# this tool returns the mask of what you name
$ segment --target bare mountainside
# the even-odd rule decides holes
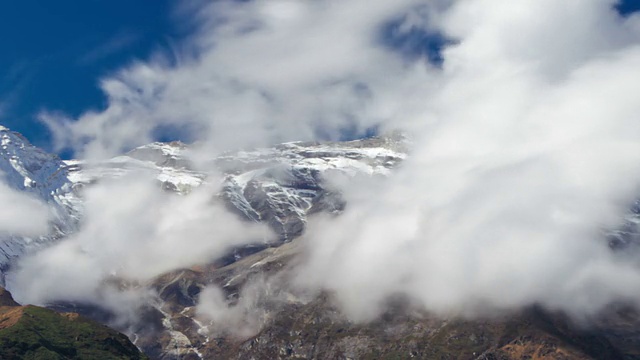
[[[276,248],[266,249],[221,268],[213,264],[180,270],[158,277],[152,284],[160,300],[156,309],[147,309],[144,323],[137,328],[137,344],[155,359],[205,359],[214,358],[239,359],[404,359],[640,359],[640,317],[634,312],[624,308],[614,309],[593,323],[578,325],[560,313],[551,313],[536,307],[509,314],[481,319],[442,318],[422,311],[403,298],[391,299],[383,316],[371,322],[355,323],[343,316],[328,292],[306,297],[291,286],[291,276],[304,245],[304,237]],[[205,321],[198,315],[197,307],[201,291],[212,284],[222,287],[231,316],[221,316],[212,321]],[[251,282],[257,279],[262,286]]]

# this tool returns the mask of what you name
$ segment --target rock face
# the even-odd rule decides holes
[[[129,340],[126,336],[93,321],[84,318],[74,313],[58,313],[48,309],[34,306],[21,306],[13,301],[10,293],[0,287],[0,358],[5,359],[138,359],[148,359]]]
[[[303,306],[294,306],[290,308],[256,336],[241,342],[227,342],[220,340],[205,353],[205,358],[219,357],[242,359],[457,359],[624,359],[625,355],[617,349],[604,337],[571,329],[564,323],[546,314],[531,310],[509,319],[486,321],[443,320],[391,311],[382,319],[368,325],[355,325],[330,315],[334,310],[319,300]]]

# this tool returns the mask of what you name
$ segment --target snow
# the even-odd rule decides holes
[[[76,226],[77,213],[75,200],[71,191],[72,185],[67,175],[67,164],[54,155],[48,153],[30,144],[21,134],[10,131],[5,127],[0,127],[0,171],[6,184],[13,189],[31,194],[52,208],[52,212],[58,216],[53,220],[52,233],[30,238],[15,236],[3,236],[0,240],[0,268],[4,268],[12,259],[30,250],[47,244],[73,231]]]
[[[176,171],[172,169],[162,169],[159,175],[158,173],[157,179],[162,182],[169,182],[178,185],[184,185],[192,187],[196,187],[202,184],[203,180],[203,176],[196,173],[188,173]]]

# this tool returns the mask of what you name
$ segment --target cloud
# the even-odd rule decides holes
[[[102,305],[118,314],[135,311],[126,304],[139,305],[144,299],[136,299],[131,294],[150,295],[141,287],[146,281],[171,270],[214,261],[224,255],[233,247],[255,242],[265,241],[271,235],[266,228],[252,224],[246,224],[225,209],[224,204],[215,198],[217,188],[205,185],[193,192],[193,196],[184,197],[163,191],[156,183],[145,174],[134,174],[128,177],[103,183],[86,189],[84,207],[84,217],[79,231],[46,249],[24,257],[9,278],[16,297],[30,303],[43,304],[53,301],[87,302]]]
[[[640,176],[640,106],[634,94],[640,93],[640,17],[620,17],[613,9],[615,1],[589,0],[561,3],[550,0],[377,1],[365,0],[257,0],[248,2],[220,1],[190,9],[201,29],[173,64],[160,58],[138,63],[101,82],[110,104],[104,112],[83,114],[78,120],[45,112],[41,119],[50,126],[59,148],[70,148],[87,158],[107,157],[151,140],[158,127],[188,128],[201,143],[197,155],[204,158],[228,148],[269,144],[280,141],[339,137],[345,129],[402,129],[413,137],[412,155],[389,180],[358,180],[342,189],[350,201],[346,212],[336,219],[317,219],[308,232],[305,242],[307,262],[300,266],[297,286],[332,291],[349,316],[364,321],[378,316],[388,298],[400,294],[435,313],[476,315],[536,304],[577,314],[593,314],[614,300],[637,300],[640,270],[610,252],[602,238],[602,229],[614,227],[638,192]],[[118,188],[116,199],[143,194],[129,205],[109,201],[96,208],[109,215],[86,225],[84,233],[30,259],[35,264],[60,261],[67,254],[91,251],[100,261],[99,275],[116,269],[118,273],[143,277],[197,260],[198,249],[210,249],[199,237],[221,231],[224,223],[199,224],[208,218],[179,218],[191,226],[172,228],[161,208],[173,201],[156,203],[145,186],[128,185]],[[417,30],[453,40],[440,49],[441,65],[385,43],[383,33],[390,26],[401,35]],[[241,244],[245,236],[241,227],[233,226],[219,237],[223,244]],[[202,230],[178,238],[193,239],[192,250],[177,249],[174,234],[193,226]],[[151,270],[134,262],[148,251],[155,255]],[[202,301],[220,309],[220,295],[213,290]],[[199,204],[196,193],[180,202]],[[37,288],[43,294],[56,294],[55,288]],[[218,253],[225,248],[217,246],[204,253]],[[46,279],[54,283],[58,274]]]
[[[115,54],[125,49],[134,45],[141,39],[140,34],[132,31],[125,32],[122,32],[112,37],[100,45],[89,51],[80,57],[76,62],[80,65],[89,65],[103,59]]]
[[[4,204],[0,209],[0,235],[33,236],[41,235],[47,233],[49,229],[49,222],[52,218],[48,206],[35,198],[13,189],[0,180],[0,204]]]
[[[20,101],[25,91],[36,75],[39,67],[38,62],[22,61],[14,61],[0,77],[0,117],[8,117],[16,106]]]
[[[214,285],[208,285],[201,292],[198,297],[197,311],[196,315],[198,319],[204,323],[210,336],[220,337],[225,336],[230,336],[240,339],[247,339],[256,335],[270,319],[283,309],[283,305],[292,297],[283,291],[282,279],[276,279],[259,276],[252,279],[244,285],[237,301],[229,301],[224,290]]]
[[[442,314],[478,315],[536,304],[581,315],[595,313],[611,302],[622,300],[636,302],[640,273],[635,265],[618,260],[607,248],[601,230],[615,227],[637,194],[640,176],[640,129],[636,122],[640,108],[631,94],[638,92],[638,73],[632,69],[640,59],[638,35],[610,10],[610,3],[595,1],[561,5],[538,1],[509,3],[498,11],[491,1],[462,1],[444,15],[443,28],[459,41],[445,50],[444,70],[435,78],[424,71],[422,81],[435,81],[437,86],[417,88],[416,96],[424,100],[405,114],[415,135],[412,155],[387,184],[374,186],[360,183],[345,190],[349,205],[343,217],[321,221],[309,230],[307,243],[311,261],[302,267],[298,282],[302,287],[311,283],[334,291],[347,312],[355,319],[368,320],[379,314],[390,295],[403,294],[428,310]]]
[[[164,126],[191,127],[196,139],[204,141],[219,150],[235,147],[263,145],[281,141],[313,139],[320,132],[329,137],[338,138],[342,128],[357,125],[363,128],[379,123],[384,114],[371,114],[366,106],[373,86],[384,87],[388,81],[378,76],[384,73],[393,82],[404,65],[402,59],[378,43],[378,26],[390,16],[395,19],[420,1],[403,0],[394,2],[377,2],[371,6],[361,1],[352,1],[341,4],[330,1],[295,1],[215,2],[201,8],[193,17],[203,19],[202,31],[191,43],[184,55],[177,54],[177,64],[173,67],[161,59],[134,65],[121,71],[118,75],[103,80],[101,86],[108,98],[109,106],[104,112],[83,114],[78,120],[50,113],[41,114],[42,120],[50,126],[59,148],[71,147],[78,155],[96,158],[112,156],[132,147],[151,141],[154,129]]]

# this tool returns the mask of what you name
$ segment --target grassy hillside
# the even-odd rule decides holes
[[[0,359],[48,359],[148,359],[123,334],[73,313],[60,313],[44,308],[33,306],[2,305],[0,309]]]

